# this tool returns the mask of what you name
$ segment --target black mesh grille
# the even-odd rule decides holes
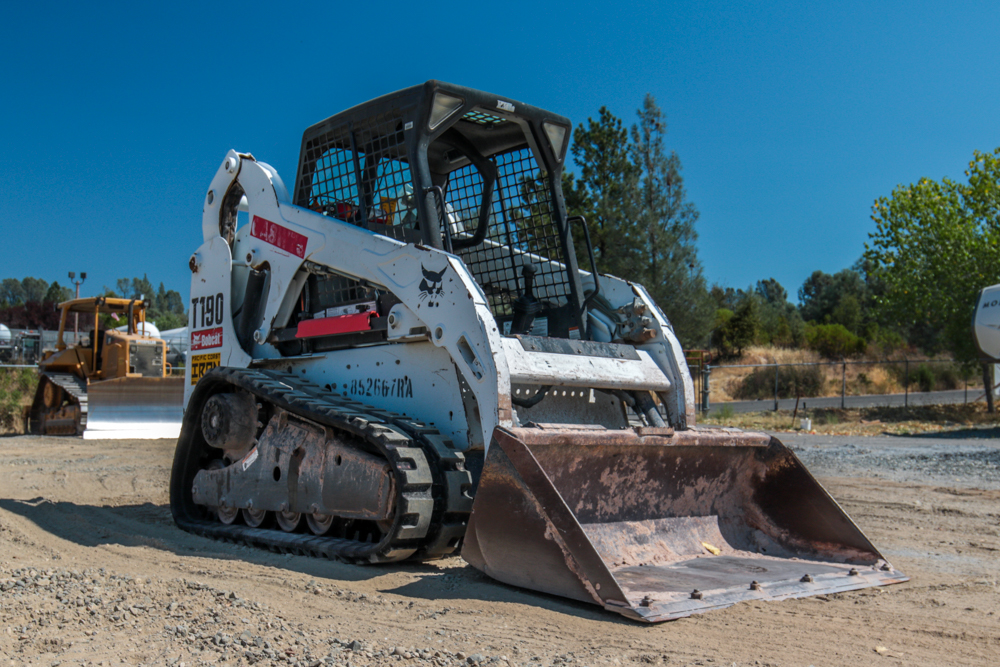
[[[375,290],[347,277],[337,276],[310,276],[309,282],[310,296],[310,311],[315,314],[321,313],[327,309],[350,303],[367,302],[376,300],[378,294]]]
[[[346,124],[308,141],[299,179],[300,189],[296,197],[299,205],[400,240],[411,242],[420,240],[417,224],[416,201],[413,194],[408,155],[404,139],[403,116],[400,110],[374,116],[356,124],[352,133]]]
[[[511,315],[511,305],[521,287],[520,266],[525,261],[534,262],[538,271],[535,280],[535,296],[553,306],[562,306],[568,301],[569,287],[562,246],[552,211],[550,180],[539,168],[530,149],[522,148],[492,157],[498,171],[491,209],[488,231],[483,244],[460,252],[462,256],[486,294],[492,311],[498,318]],[[469,166],[450,174],[446,198],[455,219],[451,230],[461,227],[468,231],[455,237],[469,236],[476,228],[483,185],[482,179],[475,167]]]
[[[568,304],[570,289],[563,248],[553,214],[550,178],[540,167],[515,121],[477,108],[464,114],[454,129],[481,149],[492,145],[498,152],[488,156],[498,171],[489,205],[485,240],[473,247],[461,249],[462,241],[470,238],[478,228],[484,188],[483,177],[472,163],[447,173],[454,164],[450,147],[435,165],[434,183],[443,183],[444,208],[436,198],[439,220],[443,217],[457,250],[486,294],[495,317],[506,318],[512,314],[512,304],[522,289],[521,265],[528,260],[536,265],[535,296],[550,310]],[[296,200],[299,205],[406,242],[422,242],[404,133],[406,119],[417,117],[412,106],[347,121],[308,139],[304,146]],[[343,278],[328,286],[330,295],[315,295],[320,303],[334,305],[367,297],[358,283]]]
[[[353,133],[346,123],[306,142],[299,178],[298,205],[396,239],[408,242],[420,241],[416,208],[404,135],[403,112],[399,110],[377,115],[354,125]],[[375,299],[375,291],[350,278],[336,276],[311,281],[312,312],[317,312],[343,304]]]

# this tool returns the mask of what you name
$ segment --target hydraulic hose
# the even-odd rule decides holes
[[[551,389],[551,385],[547,385],[539,387],[539,388],[535,395],[529,398],[519,398],[512,395],[511,400],[513,404],[519,407],[528,408],[535,406],[546,396],[547,392]]]

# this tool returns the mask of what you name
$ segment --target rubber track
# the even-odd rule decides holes
[[[332,393],[291,374],[267,370],[215,368],[204,376],[190,399],[175,457],[171,479],[171,508],[176,522],[183,530],[207,537],[275,550],[361,563],[438,558],[454,551],[464,532],[471,506],[471,476],[464,468],[464,456],[432,427],[391,412],[374,408]],[[252,528],[244,525],[228,525],[202,518],[203,512],[191,499],[191,484],[197,471],[198,449],[208,446],[201,440],[198,409],[212,394],[236,388],[245,389],[259,398],[300,417],[364,439],[394,467],[397,481],[397,516],[391,533],[375,544],[336,537],[284,532],[279,529]]]

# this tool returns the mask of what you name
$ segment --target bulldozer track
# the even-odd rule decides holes
[[[171,508],[176,522],[183,530],[207,537],[275,550],[360,563],[393,562],[407,559],[428,560],[443,557],[456,550],[464,533],[472,503],[470,473],[464,469],[464,456],[433,427],[399,414],[358,403],[288,373],[256,369],[217,368],[204,375],[193,393],[185,417],[174,460],[170,486]],[[396,482],[396,516],[391,529],[376,543],[326,535],[309,534],[223,523],[207,518],[204,508],[194,503],[191,490],[193,478],[199,469],[201,449],[207,446],[200,437],[200,407],[213,393],[236,388],[248,391],[260,400],[305,419],[360,439],[386,459],[392,467]]]
[[[87,382],[74,375],[67,373],[55,373],[43,372],[42,377],[63,390],[80,408],[80,416],[79,423],[74,432],[82,432],[87,427],[88,405]]]

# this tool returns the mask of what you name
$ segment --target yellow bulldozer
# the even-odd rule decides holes
[[[86,438],[173,438],[178,436],[182,417],[183,377],[170,377],[170,367],[166,360],[166,342],[145,334],[145,317],[148,301],[107,297],[92,297],[71,300],[58,304],[61,314],[56,350],[46,352],[39,363],[40,379],[29,414],[29,431],[36,434],[55,435],[82,435]],[[64,341],[64,334],[70,314],[83,318],[93,318],[90,340],[69,347]],[[101,314],[126,323],[121,329],[106,329],[101,320]]]

